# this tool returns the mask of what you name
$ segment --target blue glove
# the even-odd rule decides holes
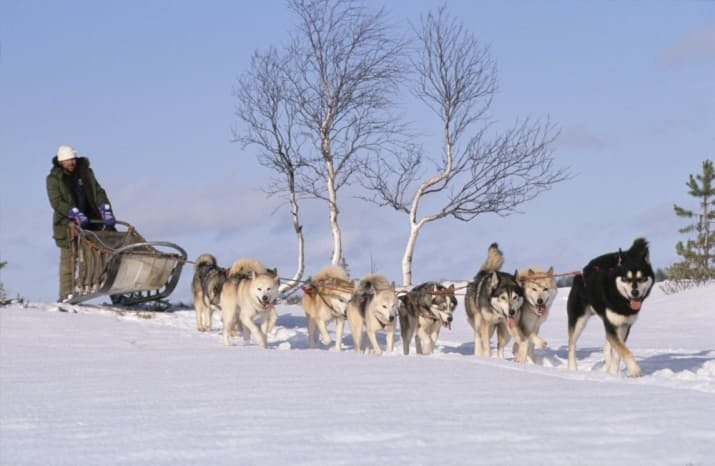
[[[82,212],[76,207],[70,209],[68,215],[69,219],[73,221],[82,228],[88,227],[90,222],[86,215]]]
[[[99,207],[103,220],[106,225],[110,227],[115,226],[116,220],[113,214],[111,206],[108,204],[100,204]]]

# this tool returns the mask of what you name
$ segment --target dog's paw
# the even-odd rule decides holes
[[[325,338],[321,336],[320,341],[325,345],[329,345],[331,344],[333,340],[330,337],[326,338]]]
[[[548,343],[544,340],[540,340],[535,346],[539,349],[543,350],[547,348],[548,347]]]
[[[635,364],[631,367],[629,367],[629,376],[633,378],[637,378],[642,376],[642,372],[640,368],[637,364]]]

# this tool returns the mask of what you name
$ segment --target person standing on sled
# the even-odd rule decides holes
[[[71,298],[73,282],[72,255],[68,229],[69,222],[73,222],[84,229],[101,228],[114,228],[115,219],[108,196],[96,179],[88,158],[78,156],[76,151],[72,146],[61,145],[52,161],[52,168],[46,179],[47,193],[53,212],[53,238],[60,249],[59,298],[60,302]],[[92,225],[91,220],[102,220],[102,226]]]

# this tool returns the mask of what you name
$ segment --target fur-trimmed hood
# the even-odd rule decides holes
[[[86,157],[77,157],[77,167],[80,168],[85,168],[85,169],[90,167],[90,162],[88,158]],[[52,165],[53,169],[57,168],[61,169],[62,168],[58,159],[57,155],[55,155],[52,159]]]

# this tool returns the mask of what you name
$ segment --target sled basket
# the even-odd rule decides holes
[[[187,257],[185,250],[173,243],[161,241],[147,242],[132,225],[118,220],[114,229],[91,229],[94,227],[103,228],[102,221],[93,221],[89,229],[83,229],[71,223],[69,230],[72,247],[73,269],[73,293],[68,303],[75,304],[108,294],[113,304],[132,305],[166,297],[174,290]]]

